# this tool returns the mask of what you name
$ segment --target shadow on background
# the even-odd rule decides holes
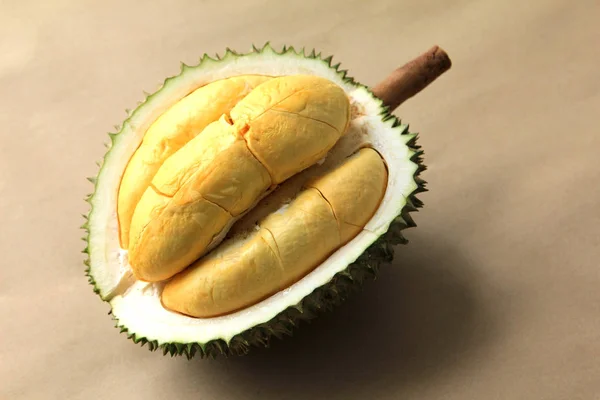
[[[353,295],[347,302],[330,313],[323,314],[310,324],[305,324],[295,331],[294,337],[273,341],[270,349],[253,349],[248,356],[211,361],[195,360],[184,368],[191,379],[202,370],[211,369],[211,376],[226,374],[228,380],[234,381],[238,391],[246,398],[284,398],[288,399],[325,398],[370,398],[380,392],[400,394],[405,393],[416,385],[427,385],[446,376],[469,360],[481,345],[489,340],[498,325],[490,312],[484,309],[477,293],[480,278],[475,268],[448,243],[438,239],[421,237],[411,240],[411,245],[398,247],[393,265],[383,265],[378,280],[366,284],[363,291]]]

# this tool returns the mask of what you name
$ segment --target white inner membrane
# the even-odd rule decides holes
[[[381,118],[381,103],[366,90],[344,82],[337,72],[322,61],[302,57],[292,53],[281,55],[267,50],[262,53],[240,56],[229,55],[222,60],[203,62],[200,67],[184,68],[179,78],[166,81],[162,90],[149,98],[131,117],[115,140],[98,177],[97,189],[92,201],[92,211],[90,215],[90,271],[103,298],[110,301],[114,315],[131,333],[159,342],[201,343],[217,339],[228,341],[238,333],[268,321],[287,308],[298,303],[315,289],[325,284],[354,261],[379,237],[384,233],[406,203],[406,197],[417,188],[413,178],[417,165],[410,161],[412,152],[406,144],[413,136],[400,134],[404,127],[392,128],[392,120],[383,122]],[[193,318],[164,309],[160,301],[162,285],[136,281],[129,266],[126,251],[120,248],[117,214],[117,198],[121,177],[130,158],[141,142],[144,133],[156,118],[177,101],[199,87],[216,80],[244,74],[260,74],[274,76],[300,74],[318,75],[329,79],[343,88],[349,96],[352,106],[351,122],[348,130],[322,162],[316,164],[286,181],[235,224],[229,234],[241,233],[248,229],[253,229],[257,220],[283,206],[293,198],[307,179],[324,173],[364,146],[370,146],[380,153],[388,168],[388,181],[386,193],[377,212],[355,238],[332,254],[327,260],[293,285],[243,310],[223,316],[210,318]]]

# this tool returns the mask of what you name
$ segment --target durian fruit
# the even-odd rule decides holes
[[[393,260],[393,246],[406,242],[400,231],[415,224],[408,214],[423,205],[414,195],[426,189],[419,175],[424,169],[415,137],[368,88],[349,77],[327,58],[288,48],[278,52],[268,45],[243,55],[228,50],[223,57],[211,58],[205,55],[197,66],[182,65],[181,74],[167,79],[157,92],[146,97],[110,138],[110,144],[94,183],[94,191],[86,200],[92,205],[86,222],[86,272],[96,293],[109,304],[117,327],[136,343],[147,344],[151,350],[161,349],[165,354],[203,357],[246,353],[253,345],[268,345],[271,338],[290,334],[296,325],[341,302],[366,279],[374,278],[380,265]]]

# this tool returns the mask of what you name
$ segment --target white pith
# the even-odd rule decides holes
[[[263,52],[240,56],[229,54],[222,60],[203,62],[200,67],[186,67],[178,78],[166,81],[162,90],[153,95],[135,112],[114,141],[97,178],[97,187],[93,198],[89,224],[90,272],[102,297],[110,301],[113,314],[129,332],[159,343],[205,343],[219,338],[228,342],[235,335],[271,319],[289,307],[295,305],[317,288],[325,284],[354,261],[376,240],[387,231],[390,224],[406,204],[406,199],[417,187],[413,177],[418,165],[409,160],[413,153],[406,144],[413,136],[400,134],[402,127],[392,127],[393,120],[381,121],[381,103],[365,89],[345,82],[337,72],[321,60],[308,58],[293,53],[279,54],[267,47]],[[281,204],[295,195],[304,181],[309,177],[323,173],[366,144],[378,151],[387,163],[389,173],[387,190],[379,209],[360,234],[295,284],[248,308],[225,316],[202,319],[189,317],[163,309],[159,300],[161,285],[135,281],[128,265],[126,252],[120,248],[117,215],[117,197],[121,176],[131,156],[140,144],[143,134],[157,117],[178,100],[200,86],[212,81],[242,74],[286,75],[309,74],[322,76],[341,86],[347,93],[353,105],[352,120],[348,131],[323,161],[290,179],[266,199],[268,206],[252,210],[233,227],[235,232],[251,229],[259,215],[276,210]]]

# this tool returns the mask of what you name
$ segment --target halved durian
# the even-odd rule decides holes
[[[147,97],[128,117],[119,131],[110,135],[111,143],[95,179],[95,190],[87,199],[92,208],[83,227],[87,232],[87,273],[96,293],[109,304],[117,326],[130,338],[171,355],[208,356],[246,353],[252,345],[267,344],[270,338],[289,334],[295,325],[340,302],[365,279],[374,277],[380,264],[393,259],[392,246],[406,242],[400,231],[414,224],[408,213],[423,205],[414,195],[426,189],[418,175],[424,168],[415,137],[368,88],[356,82],[328,58],[284,48],[280,53],[268,45],[243,55],[228,50],[222,58],[213,59],[205,55],[196,67],[183,65],[179,76],[168,78],[157,92]],[[292,139],[280,139],[280,130]]]

